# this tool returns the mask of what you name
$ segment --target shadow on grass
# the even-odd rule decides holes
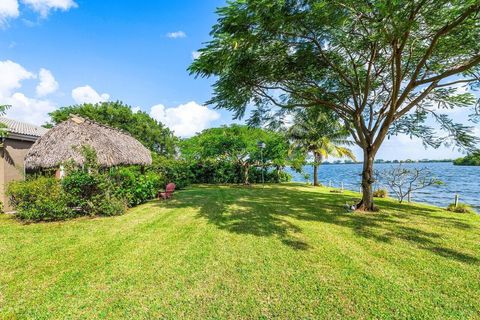
[[[377,201],[380,207],[389,207],[388,212],[367,213],[353,212],[347,212],[344,208],[345,203],[354,203],[357,199],[347,193],[337,193],[333,194],[304,191],[300,190],[294,186],[268,186],[264,189],[260,187],[220,186],[198,186],[177,193],[174,199],[157,205],[175,208],[198,208],[198,218],[205,218],[220,229],[239,234],[249,234],[257,236],[275,236],[284,244],[296,250],[307,250],[311,247],[302,237],[302,229],[292,221],[298,220],[309,221],[315,221],[349,228],[362,237],[372,239],[379,242],[389,243],[395,239],[411,242],[419,248],[432,252],[440,256],[465,263],[474,264],[479,262],[479,258],[439,245],[441,235],[404,225],[414,215],[434,220],[434,224],[457,229],[468,229],[472,226],[454,217],[447,217],[435,215],[436,211],[427,207],[420,207],[412,205],[405,205],[383,200]]]

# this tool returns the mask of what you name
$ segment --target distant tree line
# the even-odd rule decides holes
[[[477,152],[473,153],[472,153],[462,158],[459,158],[454,161],[454,165],[471,166],[480,166],[480,151]]]

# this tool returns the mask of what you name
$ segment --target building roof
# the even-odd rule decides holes
[[[48,129],[42,127],[27,123],[7,118],[3,117],[0,117],[0,122],[6,125],[9,133],[20,135],[35,137],[40,137],[48,131]]]
[[[38,170],[42,169],[55,168],[67,161],[72,160],[78,165],[83,165],[84,157],[81,152],[80,147],[85,146],[91,146],[96,152],[99,165],[103,167],[109,167],[121,165],[148,165],[152,163],[151,152],[146,148],[137,140],[125,132],[107,126],[78,116],[72,116],[72,117],[54,127],[36,141],[29,150],[25,158],[25,168],[28,170]]]

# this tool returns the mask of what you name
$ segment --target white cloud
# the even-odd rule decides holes
[[[185,32],[183,31],[176,31],[174,32],[170,32],[165,35],[169,38],[185,38],[187,36]]]
[[[72,8],[78,7],[74,0],[22,0],[22,2],[30,7],[35,11],[39,13],[43,17],[47,17],[50,11],[57,10],[66,11]]]
[[[72,8],[78,7],[77,3],[73,0],[21,0],[22,3],[30,8],[34,11],[38,13],[42,18],[46,18],[51,11],[57,10],[66,11]],[[0,28],[5,27],[9,19],[19,18],[20,14],[19,5],[19,0],[0,0]],[[27,19],[22,20],[28,25],[35,25],[35,23]]]
[[[58,83],[55,79],[51,72],[49,70],[42,68],[39,73],[39,77],[40,81],[36,88],[36,92],[38,96],[45,96],[54,92],[58,89]]]
[[[48,113],[56,109],[56,105],[52,102],[48,100],[29,98],[25,94],[17,92],[11,96],[1,100],[1,102],[12,106],[7,112],[6,116],[16,120],[18,120],[38,125],[41,125],[50,119],[49,118]]]
[[[141,111],[140,107],[136,106],[138,107],[132,107],[131,109],[133,113],[137,113],[137,112]]]
[[[17,18],[19,15],[19,10],[18,1],[16,0],[1,0],[0,3],[0,27],[4,26],[7,22],[8,19],[13,18]]]
[[[100,94],[91,87],[89,85],[85,85],[85,86],[78,87],[72,90],[72,97],[77,104],[90,103],[94,104],[96,103],[108,101],[110,97],[110,95],[106,93]]]
[[[192,54],[192,59],[194,60],[198,59],[201,55],[201,52],[197,51],[193,51]]]
[[[11,94],[13,90],[21,87],[21,81],[28,79],[35,78],[34,74],[28,71],[22,66],[10,60],[6,60],[4,61],[0,61],[0,96],[6,96]]]
[[[151,108],[150,115],[155,119],[165,124],[179,136],[184,137],[188,137],[207,128],[211,122],[220,118],[220,114],[217,112],[210,109],[205,106],[202,106],[193,101],[171,108],[167,108],[161,104],[156,105]]]
[[[36,124],[43,124],[48,118],[48,113],[52,111],[57,107],[49,100],[30,98],[23,93],[16,91],[22,87],[22,81],[36,78],[36,75],[29,71],[19,64],[8,60],[5,61],[0,61],[0,91],[0,104],[4,104],[12,106],[8,110],[6,115],[11,118]],[[45,77],[45,69],[41,69],[40,73]]]

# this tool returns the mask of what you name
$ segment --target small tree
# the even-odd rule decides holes
[[[435,185],[443,184],[442,181],[432,176],[432,173],[426,168],[406,168],[401,165],[379,172],[377,170],[376,175],[379,181],[383,181],[395,194],[401,204],[406,197],[408,202],[410,202],[412,193],[419,190]]]
[[[356,161],[355,157],[352,151],[346,147],[354,144],[348,139],[349,134],[345,127],[341,125],[334,113],[327,109],[318,107],[299,110],[295,113],[293,120],[293,124],[288,131],[288,136],[292,142],[292,147],[297,149],[302,152],[313,156],[313,185],[318,187],[318,169],[322,162],[330,156],[341,158],[346,157]]]

